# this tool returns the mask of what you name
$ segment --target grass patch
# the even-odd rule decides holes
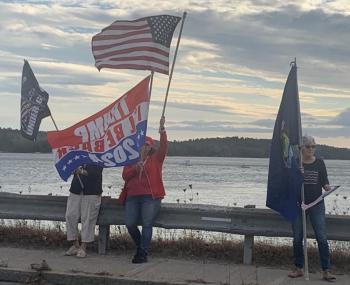
[[[43,228],[40,223],[31,224],[26,221],[17,221],[8,225],[4,224],[0,224],[0,241],[2,245],[9,245],[28,248],[47,247],[66,247],[70,244],[66,240],[66,234],[60,227],[48,228]]]
[[[157,229],[154,235],[151,252],[152,256],[191,259],[197,259],[203,262],[214,260],[225,263],[242,263],[243,257],[243,241],[238,239],[233,239],[231,234],[219,234],[214,238],[208,238],[207,232],[185,230],[181,231]],[[0,223],[0,243],[4,246],[11,246],[27,248],[60,248],[64,249],[68,248],[69,244],[66,240],[66,236],[64,223],[53,223],[53,226],[45,227],[39,222],[29,224],[27,221],[17,221],[11,224]],[[272,244],[267,241],[263,241],[257,240],[254,246],[254,257],[253,261],[255,265],[275,267],[288,269],[292,267],[293,260],[291,244]],[[330,241],[331,253],[332,270],[337,273],[350,273],[350,261],[349,242]],[[124,227],[118,226],[112,226],[109,247],[111,251],[116,254],[133,254],[134,246]],[[316,272],[320,271],[318,250],[316,244],[310,241],[308,251],[310,272]],[[97,251],[97,241],[89,245],[92,249]],[[274,241],[278,241],[277,237]]]

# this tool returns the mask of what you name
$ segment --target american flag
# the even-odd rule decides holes
[[[99,70],[103,68],[124,69],[128,69],[149,70],[165,74],[169,74],[169,53],[171,42],[175,28],[181,19],[181,17],[166,15],[160,15],[158,16],[152,16],[139,19],[132,21],[116,21],[109,26],[105,28],[99,33],[92,37],[92,50],[95,60],[95,65]]]

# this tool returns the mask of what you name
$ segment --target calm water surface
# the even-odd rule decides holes
[[[167,194],[164,202],[210,204],[228,206],[243,206],[247,204],[253,204],[261,208],[265,207],[268,166],[268,159],[195,157],[166,157],[163,176]],[[28,194],[38,194],[67,195],[70,183],[70,179],[66,182],[60,179],[53,165],[53,159],[51,154],[28,154],[0,153],[0,191]],[[349,214],[350,186],[350,161],[326,160],[330,183],[342,185],[337,191],[326,198],[328,212],[343,214]],[[121,177],[121,168],[104,169],[103,182],[104,195],[117,197],[123,184]]]

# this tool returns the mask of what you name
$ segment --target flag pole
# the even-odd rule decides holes
[[[47,106],[47,107],[49,111],[51,119],[55,127],[56,131],[60,131],[59,130],[55,121],[53,117],[50,109],[48,105]]]
[[[151,71],[151,77],[149,90],[150,96],[151,98],[151,96],[153,85],[154,71]]]
[[[150,88],[150,96],[151,94],[153,85],[153,81],[154,71],[152,71],[151,74]]]
[[[304,263],[304,268],[305,280],[309,280],[309,268],[308,263],[307,238],[306,217],[306,209],[302,209],[302,221],[303,231],[303,235]],[[300,100],[298,100],[299,110],[299,127],[300,131],[299,148],[299,163],[300,169],[304,170],[303,169],[303,165],[302,148],[301,137],[302,139],[302,131],[300,113]],[[301,191],[301,195],[302,203],[306,202],[305,201],[304,183],[303,181]],[[297,67],[296,61],[296,57],[292,63],[293,64]]]
[[[303,235],[304,253],[304,268],[305,280],[309,280],[309,276],[308,259],[307,242],[307,238],[306,219],[306,209],[302,209],[302,213],[303,231]],[[302,183],[302,190],[301,188],[302,196],[302,203],[306,202],[305,201],[304,190],[304,183]],[[299,167],[303,167],[302,164],[302,151],[300,148],[300,156],[301,166]]]
[[[170,72],[166,94],[163,107],[162,116],[163,117],[165,113],[165,109],[166,107],[168,95],[170,87],[172,77],[173,73],[174,67],[176,60],[178,49],[181,37],[184,23],[187,13],[188,12],[184,12],[183,14],[181,26],[178,38],[175,52],[174,57],[172,64],[171,72]]]
[[[50,116],[54,125],[56,129],[56,131],[59,131],[55,121],[51,113],[51,110],[50,112]]]
[[[50,112],[50,116],[54,125],[56,129],[56,131],[60,131],[59,130],[53,117],[50,109],[49,108]],[[78,173],[77,172],[77,177],[79,181],[80,185],[82,188],[83,189],[84,189],[84,185]]]

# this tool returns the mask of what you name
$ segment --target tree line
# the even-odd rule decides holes
[[[4,152],[27,153],[32,153],[36,152],[47,153],[51,152],[51,148],[47,141],[47,136],[46,132],[39,132],[37,138],[35,142],[33,142],[27,139],[23,138],[19,130],[14,130],[10,128],[0,128],[0,152]]]
[[[265,158],[269,157],[271,140],[267,139],[258,139],[238,137],[226,137],[224,138],[210,138],[194,139],[183,141],[177,141],[169,142],[169,156],[188,156],[211,157],[234,157],[257,158]],[[47,141],[47,136],[46,132],[39,132],[36,142],[32,142],[22,137],[19,130],[15,130],[8,128],[0,128],[0,152],[7,152],[30,153],[34,152],[49,153],[51,152],[51,148]],[[350,160],[350,149],[344,148],[340,148],[324,145],[319,145],[317,148],[317,155],[326,159],[341,159]]]

